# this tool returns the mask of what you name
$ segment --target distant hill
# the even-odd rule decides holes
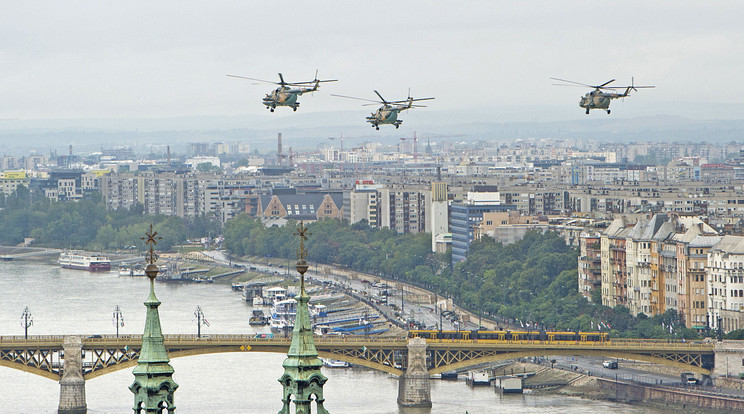
[[[171,145],[173,151],[185,151],[189,142],[216,141],[252,141],[260,152],[274,151],[277,131],[283,133],[285,148],[293,147],[295,151],[313,149],[342,133],[348,139],[345,145],[349,148],[366,141],[396,143],[398,137],[411,136],[415,130],[422,140],[443,141],[508,140],[521,138],[592,139],[601,142],[689,141],[718,143],[744,140],[744,119],[698,120],[688,117],[665,115],[641,115],[633,117],[623,117],[594,112],[587,117],[572,107],[553,108],[543,121],[521,121],[503,122],[498,118],[521,118],[530,114],[519,110],[542,112],[537,107],[487,111],[410,111],[402,116],[404,122],[399,130],[384,125],[378,132],[364,122],[365,111],[273,114],[242,116],[205,116],[170,118],[39,120],[5,120],[0,123],[0,139],[5,153],[24,153],[30,149],[66,151],[69,144],[75,152],[93,151],[120,145],[134,145],[138,151],[146,151],[149,145]],[[739,109],[744,113],[744,105],[735,105]]]

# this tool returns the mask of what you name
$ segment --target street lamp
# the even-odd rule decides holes
[[[21,316],[21,324],[24,328],[24,338],[28,340],[28,328],[33,325],[33,319],[29,309],[28,306],[26,306]]]
[[[195,312],[194,310],[194,314],[197,324],[197,338],[201,338],[201,327],[203,323],[206,327],[210,327],[210,323],[206,320],[202,311],[199,305],[197,305]]]
[[[119,326],[124,327],[124,322],[123,315],[119,306],[120,305],[116,305],[113,314],[112,322],[116,328],[116,336],[118,339],[119,335]]]

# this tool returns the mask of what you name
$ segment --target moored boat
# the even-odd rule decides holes
[[[262,326],[267,324],[267,320],[268,318],[264,315],[262,310],[258,309],[254,309],[252,315],[249,320],[249,324],[253,326]]]
[[[473,386],[486,385],[490,385],[490,379],[489,374],[485,371],[472,371],[468,373],[468,377],[466,378],[466,382]]]
[[[332,368],[347,368],[351,366],[351,364],[345,361],[338,360],[334,359],[325,358],[321,358],[322,361],[324,366]]]
[[[119,276],[146,276],[145,269],[140,265],[129,266],[123,265],[119,267]]]
[[[110,265],[110,261],[107,257],[95,254],[89,254],[82,252],[67,251],[60,253],[58,260],[59,264],[63,268],[83,270],[94,271],[109,271],[111,267]]]
[[[272,307],[271,314],[271,321],[270,323],[272,330],[281,331],[285,329],[291,329],[294,327],[294,323],[297,312],[297,301],[294,299],[285,299],[287,300],[276,301]]]

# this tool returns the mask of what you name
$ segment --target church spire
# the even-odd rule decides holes
[[[169,358],[165,349],[163,336],[158,311],[158,307],[161,303],[154,294],[154,281],[158,273],[158,268],[155,264],[157,256],[154,252],[154,245],[162,238],[158,237],[151,224],[149,230],[146,234],[146,238],[142,238],[149,247],[148,258],[148,264],[145,271],[150,283],[150,290],[148,298],[144,303],[147,308],[145,327],[142,339],[142,345],[137,367],[133,371],[135,379],[129,388],[134,394],[134,404],[133,409],[135,414],[163,413],[164,408],[168,414],[174,414],[176,409],[174,402],[174,393],[178,386],[172,379],[174,370],[169,363]]]
[[[300,237],[300,246],[298,250],[296,268],[300,275],[300,293],[296,298],[298,304],[291,345],[283,365],[285,371],[278,381],[283,385],[283,406],[278,414],[291,414],[291,402],[295,401],[295,414],[311,414],[311,404],[314,399],[317,403],[317,414],[328,414],[328,411],[324,408],[323,387],[327,379],[321,372],[322,363],[315,348],[312,329],[308,307],[309,297],[305,289],[304,276],[309,267],[306,261],[307,253],[304,246],[304,242],[310,234],[302,221],[293,234]]]

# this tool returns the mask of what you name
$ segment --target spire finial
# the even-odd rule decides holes
[[[299,236],[300,240],[300,246],[297,253],[298,260],[302,261],[307,257],[307,253],[304,247],[304,242],[308,237],[306,236],[312,235],[306,226],[304,226],[304,222],[301,220],[299,226],[292,235]]]
[[[149,230],[145,232],[145,237],[141,237],[141,240],[145,241],[145,245],[149,245],[149,250],[147,254],[147,260],[150,264],[154,264],[157,260],[157,256],[154,252],[154,246],[163,238],[158,236],[158,232],[155,231],[154,232],[152,222],[149,227]]]
[[[293,234],[300,237],[300,246],[298,249],[297,254],[298,260],[296,264],[296,269],[301,275],[301,293],[304,292],[304,275],[309,267],[305,259],[307,256],[307,252],[304,246],[304,241],[307,240],[307,236],[311,235],[311,234],[306,226],[304,226],[304,222],[301,220],[299,225]]]

